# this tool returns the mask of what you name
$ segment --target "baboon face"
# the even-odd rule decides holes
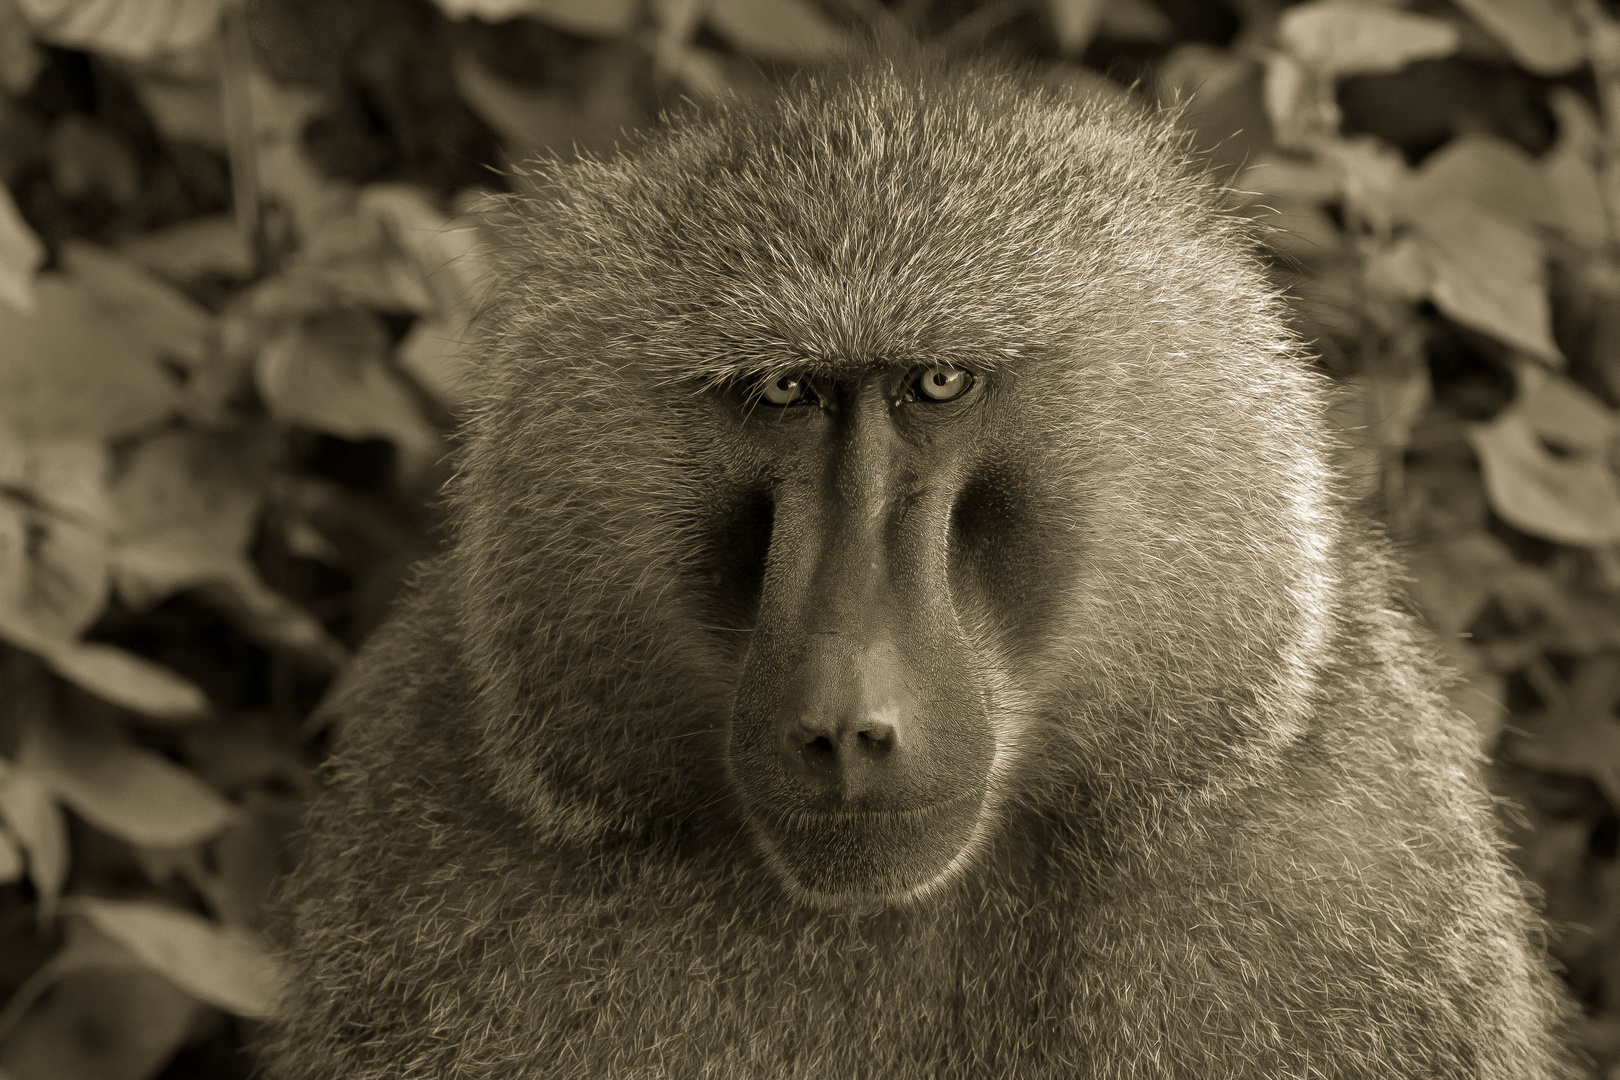
[[[730,432],[743,458],[759,461],[761,482],[747,501],[756,568],[734,562],[732,572],[754,575],[753,622],[729,727],[728,766],[757,842],[792,892],[819,905],[890,901],[924,893],[964,865],[989,828],[996,777],[1012,751],[994,699],[982,623],[988,599],[972,568],[989,502],[985,482],[999,472],[992,431],[1003,430],[996,375],[945,362],[845,370],[775,372],[728,388]]]
[[[1024,809],[1100,835],[1124,814],[1149,819],[1163,791],[1192,791],[1294,736],[1329,622],[1331,521],[1313,388],[1256,267],[1209,208],[1214,195],[1184,171],[1166,134],[1127,113],[1047,97],[933,100],[914,86],[833,83],[749,119],[692,128],[621,163],[583,163],[558,178],[559,199],[515,209],[497,352],[459,490],[462,615],[490,702],[482,752],[508,803],[529,808],[539,829],[696,821],[727,794],[778,878],[796,899],[828,908],[944,898]]]

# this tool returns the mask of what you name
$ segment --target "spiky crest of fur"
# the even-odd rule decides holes
[[[452,497],[457,537],[363,657],[340,702],[345,740],[313,818],[310,854],[286,892],[293,981],[269,1054],[276,1075],[313,1080],[701,1077],[723,1080],[1442,1077],[1525,1080],[1563,1076],[1558,998],[1535,943],[1537,925],[1498,850],[1466,723],[1445,704],[1430,655],[1392,601],[1391,566],[1336,498],[1317,385],[1249,251],[1166,123],[1119,105],[1070,101],[1004,71],[877,63],[642,139],[621,157],[551,168],[548,199],[516,198],[504,209],[502,295],[486,332],[484,390]],[[702,602],[723,556],[705,548],[718,508],[769,468],[716,442],[710,388],[751,373],[808,367],[831,371],[941,359],[996,376],[1018,406],[995,473],[1028,507],[1029,535],[989,552],[998,601],[963,602],[1001,739],[995,818],[961,874],[913,903],[838,915],[793,902],[755,848],[723,781],[721,738],[748,634]]]

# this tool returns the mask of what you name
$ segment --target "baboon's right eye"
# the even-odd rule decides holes
[[[774,406],[787,406],[806,400],[809,393],[805,379],[799,374],[784,374],[765,378],[762,385],[761,396],[764,401]]]

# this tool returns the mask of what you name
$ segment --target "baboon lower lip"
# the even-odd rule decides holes
[[[754,832],[769,862],[794,893],[823,907],[849,901],[885,901],[914,895],[951,876],[963,865],[979,830],[983,804],[983,792],[974,791],[922,807],[898,811],[861,811],[841,813],[761,814],[754,818]]]
[[[784,812],[772,807],[759,807],[753,812],[772,827],[815,829],[825,827],[836,828],[848,824],[881,826],[904,822],[923,821],[967,807],[977,809],[985,794],[982,787],[919,806],[900,809],[885,809],[859,805],[845,809],[810,810],[806,809]]]

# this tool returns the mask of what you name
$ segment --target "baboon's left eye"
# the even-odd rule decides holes
[[[949,365],[935,365],[922,369],[915,382],[917,393],[926,400],[945,401],[958,397],[972,385],[972,377],[969,372]]]
[[[807,391],[805,379],[798,374],[784,374],[767,378],[763,383],[761,390],[761,398],[770,404],[778,406],[792,405],[805,399]]]

